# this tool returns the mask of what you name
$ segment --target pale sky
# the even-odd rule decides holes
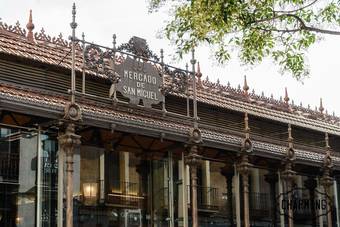
[[[247,75],[248,83],[250,90],[254,89],[259,95],[263,90],[266,96],[273,94],[278,100],[280,96],[284,96],[284,88],[287,87],[289,96],[297,105],[301,101],[306,108],[309,103],[312,109],[319,105],[320,96],[322,97],[324,106],[330,114],[334,111],[340,117],[340,101],[339,96],[340,76],[340,36],[327,36],[324,40],[317,43],[309,50],[308,59],[310,66],[310,78],[306,78],[303,84],[295,80],[288,74],[281,75],[278,67],[269,60],[256,67],[241,66],[238,59],[234,59],[223,67],[219,67],[212,59],[208,47],[201,47],[196,50],[197,61],[200,61],[201,69],[204,78],[208,75],[210,80],[216,81],[218,77],[222,84],[227,84],[228,80],[234,88],[243,83],[243,76]],[[112,46],[112,34],[117,34],[117,44],[125,43],[134,35],[147,39],[150,49],[157,53],[162,47],[165,52],[165,61],[183,69],[190,56],[187,56],[185,61],[175,62],[172,59],[174,48],[168,40],[159,38],[159,32],[163,28],[168,17],[166,11],[153,14],[148,13],[146,0],[76,0],[77,11],[76,22],[78,23],[77,32],[78,38],[84,32],[87,40],[107,46]],[[35,26],[34,32],[38,32],[43,27],[48,35],[56,36],[61,32],[65,38],[70,35],[71,9],[73,1],[65,0],[0,0],[0,17],[6,24],[14,24],[18,20],[23,27],[27,25],[29,10],[33,9],[33,22]]]

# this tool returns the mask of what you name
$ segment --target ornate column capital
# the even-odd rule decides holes
[[[185,163],[190,166],[192,167],[195,166],[195,167],[199,165],[202,158],[198,153],[198,145],[191,145],[189,153],[186,157]]]
[[[75,134],[75,127],[74,123],[68,123],[64,134],[60,135],[58,138],[60,145],[66,152],[73,151],[73,149],[74,149],[80,146],[81,143],[80,138],[81,136]]]
[[[250,169],[252,166],[253,165],[249,163],[249,159],[247,154],[242,154],[240,157],[240,161],[238,165],[237,164],[237,169],[240,173],[240,174],[244,176],[249,174]]]
[[[199,146],[202,142],[201,132],[198,127],[193,127],[195,128],[190,129],[189,134],[189,142],[188,140],[189,153],[186,157],[186,158],[185,162],[190,166],[198,166],[200,163],[201,157],[198,153]]]

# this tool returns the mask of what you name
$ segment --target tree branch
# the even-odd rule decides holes
[[[311,26],[307,26],[303,20],[303,19],[298,16],[294,14],[283,14],[279,16],[286,17],[284,16],[291,17],[292,17],[296,19],[300,25],[301,30],[311,31],[314,32],[326,34],[335,35],[340,35],[340,31],[327,30],[319,28],[316,28]]]
[[[275,11],[273,12],[280,13],[285,13],[283,14],[290,13],[294,13],[305,9],[313,5],[318,1],[320,0],[315,0],[310,3],[297,9],[292,10],[288,11]]]
[[[279,31],[286,32],[297,32],[302,30],[314,32],[319,33],[334,35],[340,35],[340,31],[328,30],[314,27],[306,25],[306,24],[302,18],[295,14],[289,13],[283,13],[285,14],[280,14],[270,18],[267,18],[251,22],[249,25],[254,24],[256,24],[271,21],[282,18],[287,17],[291,17],[295,19],[299,24],[299,28],[295,29],[282,29],[284,30],[276,29],[272,30],[275,31],[281,32]]]
[[[260,27],[256,27],[256,29],[263,31],[270,32],[288,33],[294,33],[302,30],[301,28],[295,29],[280,29],[272,28],[268,29]]]

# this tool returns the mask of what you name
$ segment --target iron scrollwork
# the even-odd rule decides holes
[[[118,83],[119,79],[119,77],[114,71],[114,66],[112,66],[116,63],[114,61],[116,60],[114,52],[112,50],[108,50],[104,51],[98,46],[93,44],[90,44],[85,47],[84,55],[86,68],[93,71],[107,76],[109,80],[113,83]]]
[[[164,74],[167,75],[168,84],[163,84],[163,87],[161,87],[161,91],[165,94],[171,92],[171,91],[176,92],[183,93],[187,91],[188,85],[188,77],[186,72],[182,70],[177,69],[171,70],[169,67],[165,66],[164,69]]]
[[[121,44],[117,49],[117,51],[126,51],[138,57],[141,57],[147,59],[152,59],[158,62],[160,61],[159,57],[149,49],[148,45],[145,39],[140,38],[135,36],[133,36],[129,41],[128,43]]]

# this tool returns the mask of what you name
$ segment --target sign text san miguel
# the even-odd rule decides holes
[[[128,43],[121,44],[118,48],[114,47],[114,50],[104,47],[83,41],[84,45],[87,44],[84,50],[84,57],[86,68],[100,74],[105,75],[109,78],[112,83],[109,93],[109,97],[118,92],[124,97],[129,99],[129,103],[137,105],[142,103],[143,106],[151,108],[151,104],[158,104],[164,100],[164,94],[160,91],[163,81],[161,70],[161,64],[157,55],[150,50],[145,39],[134,36],[130,39]]]
[[[143,105],[147,107],[151,107],[151,104],[158,104],[162,99],[162,94],[160,91],[160,86],[162,82],[162,79],[158,70],[150,63],[145,62],[129,57],[127,57],[123,63],[117,66],[117,72],[120,76],[120,80],[117,85],[117,90],[125,97],[130,98],[130,103],[138,105],[141,99],[143,101]]]
[[[117,85],[117,90],[125,97],[129,98],[131,103],[136,105],[140,103],[140,100],[142,100],[144,107],[151,107],[152,104],[157,104],[162,101],[163,95],[160,91],[162,80],[159,69],[157,69],[155,65],[139,58],[134,58],[127,56],[124,61],[120,64],[116,66],[116,71],[119,75],[120,79]]]

